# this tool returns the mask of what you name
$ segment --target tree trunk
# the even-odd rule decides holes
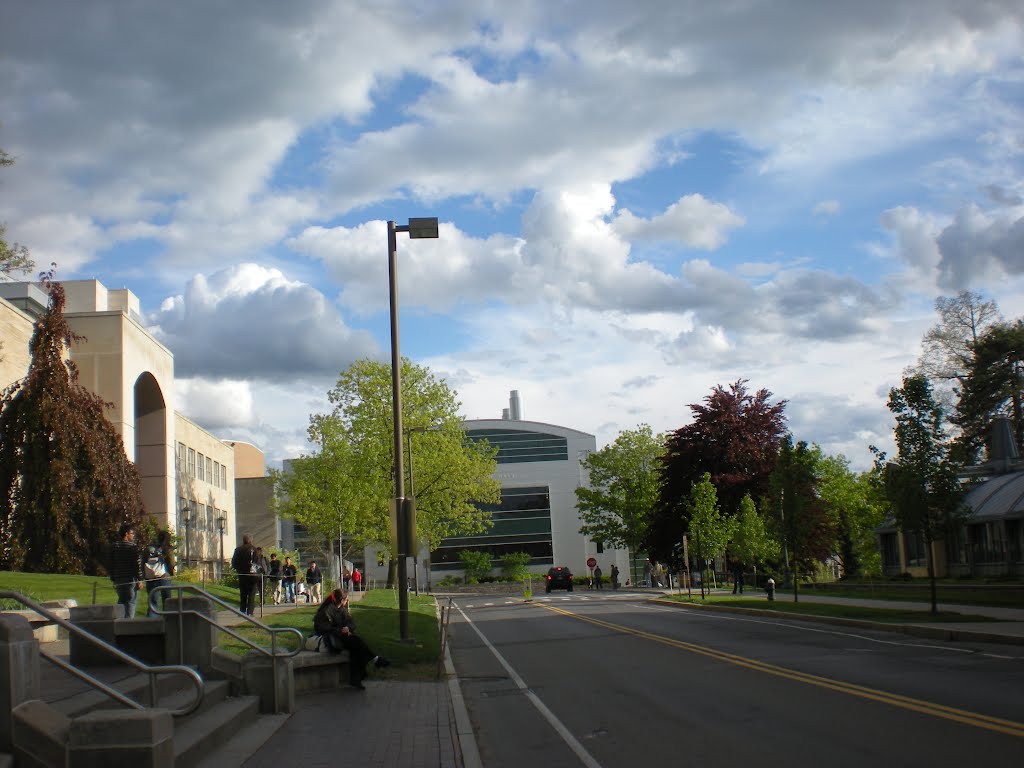
[[[935,616],[938,612],[937,605],[937,582],[934,565],[933,550],[933,543],[929,538],[926,543],[927,568],[930,584],[931,613]]]

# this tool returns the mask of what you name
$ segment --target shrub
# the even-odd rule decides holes
[[[467,583],[476,583],[490,575],[491,568],[491,560],[490,553],[483,551],[464,550],[459,553],[459,558],[463,563],[465,571]]]
[[[529,554],[525,552],[508,553],[502,557],[502,575],[506,580],[518,582],[527,579],[529,573],[527,567],[531,558]]]

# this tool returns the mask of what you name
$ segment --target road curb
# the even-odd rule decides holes
[[[992,643],[1014,645],[1024,645],[1024,637],[1018,636],[913,624],[894,624],[852,619],[787,613],[769,610],[718,605],[707,605],[691,604],[659,598],[653,598],[647,602],[691,610],[713,611],[780,618],[817,623],[851,627],[904,634],[929,639],[963,642]]]
[[[462,693],[460,683],[451,657],[450,646],[446,642],[444,664],[448,682],[450,698],[455,719],[456,737],[461,755],[463,768],[483,768],[473,729]]]

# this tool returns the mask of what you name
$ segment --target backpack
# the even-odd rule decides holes
[[[167,571],[165,563],[158,548],[151,546],[147,547],[146,555],[146,559],[144,563],[144,575],[147,580],[151,580],[163,578],[167,575]]]

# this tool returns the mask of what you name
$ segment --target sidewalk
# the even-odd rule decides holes
[[[297,760],[304,768],[355,764],[362,768],[418,768],[423,765],[444,768],[478,768],[474,742],[460,744],[459,734],[472,741],[472,734],[456,683],[454,694],[448,679],[420,681],[382,680],[371,670],[363,691],[345,688],[297,697],[295,713],[280,722],[268,739],[265,733],[255,736],[251,743],[263,743],[254,751],[242,744],[234,754],[218,753],[219,765],[237,765],[249,768],[277,768]],[[234,626],[245,621],[229,611],[220,611],[217,620],[224,626]],[[264,616],[293,609],[293,604],[277,606],[263,605]],[[365,593],[352,592],[349,598],[358,602]],[[455,672],[449,661],[446,665],[450,674]],[[254,618],[260,619],[258,606]]]

